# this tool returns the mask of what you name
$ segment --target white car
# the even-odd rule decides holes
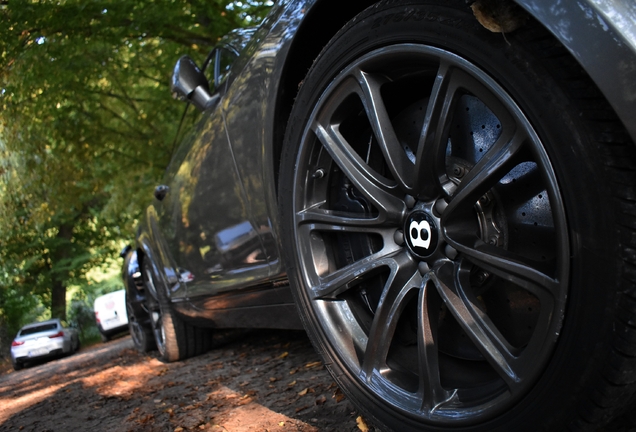
[[[48,321],[29,324],[23,327],[18,333],[11,346],[11,358],[13,367],[16,371],[22,369],[25,363],[31,360],[52,357],[57,357],[66,354],[73,354],[79,349],[80,343],[77,329],[66,327],[60,319],[53,319]]]
[[[109,341],[111,337],[128,329],[128,317],[126,309],[125,289],[109,293],[96,298],[94,302],[94,309],[96,322],[103,342]]]

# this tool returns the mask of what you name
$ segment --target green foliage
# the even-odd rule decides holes
[[[189,54],[200,62],[215,43],[231,29],[252,24],[262,18],[270,6],[262,1],[195,0],[191,1],[156,0],[137,2],[126,0],[85,0],[33,1],[0,1],[0,170],[0,327],[21,325],[19,317],[40,303],[50,307],[54,316],[64,316],[66,287],[73,285],[87,286],[86,273],[91,269],[103,265],[117,254],[122,240],[132,239],[134,226],[169,160],[183,105],[170,99],[169,80],[174,63],[182,54]]]

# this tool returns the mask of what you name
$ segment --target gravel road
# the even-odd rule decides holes
[[[129,336],[83,350],[74,355],[0,376],[0,431],[175,431],[366,431],[367,425],[335,385],[302,331],[251,331],[226,344],[198,357],[171,364],[161,363],[154,354],[144,355],[135,351]]]

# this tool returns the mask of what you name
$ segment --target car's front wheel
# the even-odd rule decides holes
[[[279,200],[288,274],[308,333],[337,382],[366,415],[388,428],[399,430],[463,431],[564,430],[568,427],[593,428],[607,419],[635,392],[629,376],[636,330],[616,323],[634,318],[634,300],[623,298],[622,260],[635,258],[621,249],[636,233],[626,229],[620,207],[634,192],[629,180],[615,188],[616,179],[633,178],[634,149],[610,109],[567,52],[529,17],[520,16],[521,29],[505,37],[485,31],[463,1],[402,1],[380,2],[351,21],[324,49],[302,84],[290,118],[282,156]]]

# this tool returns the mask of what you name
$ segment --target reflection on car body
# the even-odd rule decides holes
[[[636,390],[631,357],[636,353],[633,304],[635,256],[636,105],[632,96],[636,73],[636,4],[625,0],[586,0],[556,3],[546,0],[420,0],[376,1],[291,0],[275,4],[259,28],[229,33],[209,55],[201,70],[188,56],[178,60],[172,79],[172,92],[187,104],[178,136],[179,145],[140,223],[135,245],[124,253],[124,276],[139,350],[157,347],[164,361],[177,361],[210,348],[210,332],[226,327],[305,328],[337,382],[354,404],[383,430],[592,430],[608,422]]]

